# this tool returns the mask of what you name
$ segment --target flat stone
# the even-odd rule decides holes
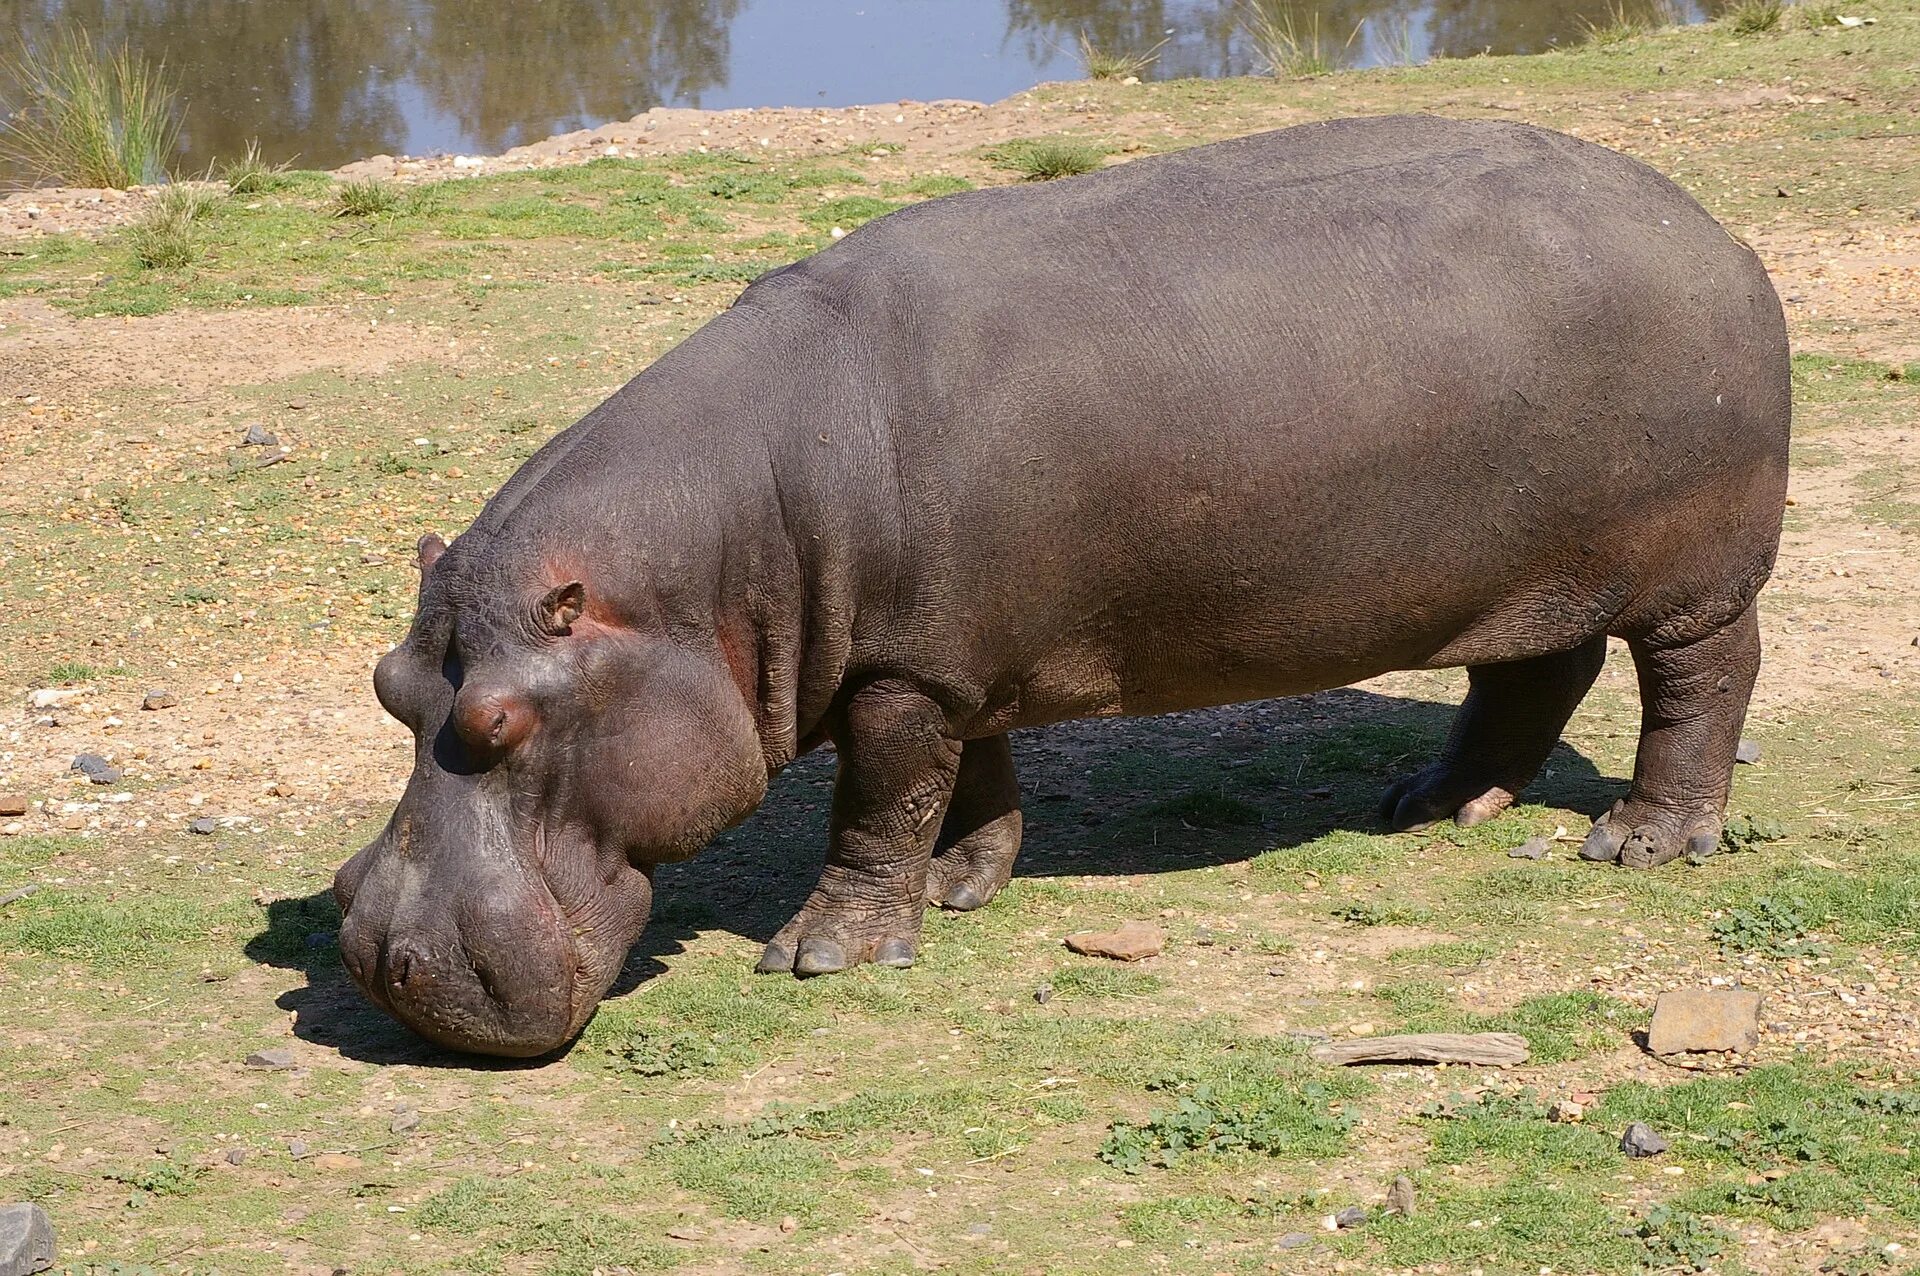
[[[287,1070],[296,1066],[295,1056],[290,1048],[278,1047],[256,1052],[246,1057],[244,1061],[247,1067],[265,1070]]]
[[[1367,1212],[1362,1206],[1350,1206],[1341,1210],[1333,1216],[1337,1229],[1350,1229],[1364,1226],[1368,1220]]]
[[[1532,860],[1540,860],[1548,854],[1551,846],[1551,839],[1543,835],[1531,839],[1520,846],[1507,851],[1508,858]]]
[[[179,703],[176,695],[171,691],[164,689],[153,689],[146,692],[142,702],[141,709],[148,711],[154,711],[176,707]]]
[[[242,440],[242,446],[278,447],[280,443],[279,437],[258,423],[248,425]]]
[[[76,688],[45,688],[31,691],[28,698],[30,707],[37,710],[44,710],[62,707],[82,697],[85,693],[84,689]]]
[[[1296,1249],[1311,1244],[1313,1239],[1310,1233],[1296,1232],[1290,1232],[1279,1237],[1276,1243],[1280,1249]]]
[[[1711,1051],[1747,1052],[1757,1046],[1762,994],[1744,989],[1697,988],[1664,993],[1657,1000],[1648,1033],[1647,1048],[1656,1055]]]
[[[1164,946],[1164,933],[1159,926],[1143,921],[1129,920],[1110,932],[1076,932],[1065,937],[1064,944],[1075,953],[1129,962],[1160,954]]]
[[[421,1119],[419,1112],[410,1105],[402,1105],[396,1108],[390,1123],[390,1132],[396,1135],[411,1132],[419,1126]]]
[[[190,833],[202,835],[209,835],[215,832],[218,827],[217,821],[210,817],[201,817],[192,821],[187,825],[187,829]]]
[[[114,766],[100,755],[92,753],[82,753],[73,759],[69,769],[70,773],[80,773],[95,785],[109,785],[119,780],[124,774],[122,770]]]
[[[1754,741],[1742,738],[1738,743],[1735,756],[1736,763],[1751,765],[1756,764],[1761,761],[1762,753],[1760,746]]]
[[[22,796],[11,794],[0,794],[0,817],[24,816],[28,809],[28,800]]]
[[[40,890],[39,884],[30,884],[0,894],[0,908],[30,897]]]
[[[1412,1217],[1416,1211],[1415,1189],[1410,1178],[1404,1174],[1396,1177],[1387,1194],[1385,1207],[1389,1212],[1396,1213],[1403,1217]]]
[[[56,1236],[51,1220],[40,1207],[29,1203],[0,1207],[0,1276],[27,1276],[47,1270],[53,1265]]]
[[[1632,1122],[1625,1128],[1620,1143],[1620,1148],[1628,1157],[1637,1159],[1657,1156],[1668,1150],[1669,1142],[1643,1122]]]

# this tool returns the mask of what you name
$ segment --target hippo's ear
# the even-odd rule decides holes
[[[565,636],[584,610],[584,586],[577,580],[552,588],[542,599],[535,609],[535,616],[544,632],[556,636]]]
[[[430,572],[434,565],[446,551],[447,545],[441,537],[434,533],[428,533],[421,538],[417,545],[418,564],[423,578]]]

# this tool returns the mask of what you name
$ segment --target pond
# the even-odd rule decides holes
[[[372,154],[491,153],[563,131],[629,118],[654,106],[820,106],[950,97],[995,100],[1044,80],[1077,78],[1082,32],[1103,50],[1158,51],[1148,77],[1237,75],[1264,70],[1245,30],[1250,0],[710,0],[238,0],[0,0],[0,26],[32,45],[70,24],[164,61],[179,83],[186,121],[182,172],[237,154],[256,137],[269,159],[327,168]],[[1327,53],[1344,66],[1492,52],[1537,52],[1582,38],[1587,22],[1604,21],[1624,0],[1324,0],[1288,13],[1299,33],[1317,29]],[[1714,0],[1625,0],[1629,12],[1659,5],[1667,16],[1697,20]],[[0,171],[0,184],[17,184],[19,175]]]

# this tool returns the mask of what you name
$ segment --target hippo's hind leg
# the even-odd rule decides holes
[[[907,684],[887,681],[870,684],[855,693],[830,729],[839,756],[827,855],[820,881],[797,915],[768,943],[756,969],[764,973],[826,974],[867,962],[899,967],[912,965],[917,951],[933,846],[954,788],[962,754],[962,744],[948,735],[944,715],[932,701]]]
[[[1643,718],[1633,781],[1627,796],[1596,822],[1580,851],[1584,858],[1636,867],[1657,866],[1681,855],[1710,856],[1718,847],[1739,737],[1760,661],[1757,609],[1750,605],[1739,617],[1722,628],[1681,643],[1664,642],[1657,636],[1628,639],[1637,668]]]
[[[1382,815],[1397,832],[1416,828],[1450,816],[1463,827],[1480,823],[1507,808],[1539,772],[1572,714],[1597,677],[1605,658],[1606,637],[1603,633],[1570,650],[1510,662],[1470,667],[1469,691],[1456,717],[1439,760],[1398,782],[1383,796]]]
[[[1020,796],[1007,734],[966,741],[963,747],[953,797],[942,826],[927,880],[927,903],[957,911],[973,910],[987,903],[1010,878],[1023,836]]]

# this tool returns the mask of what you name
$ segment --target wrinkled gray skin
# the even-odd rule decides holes
[[[419,737],[414,772],[389,827],[337,875],[347,967],[374,1000],[436,1043],[528,1056],[565,1045],[592,1014],[646,920],[653,866],[686,857],[754,809],[778,769],[828,738],[840,758],[828,849],[818,888],[766,948],[760,969],[805,975],[914,960],[924,905],[980,906],[1009,878],[1022,826],[1006,731],[1075,717],[1154,713],[1332,688],[1395,669],[1468,666],[1471,688],[1440,758],[1386,795],[1392,827],[1489,818],[1530,782],[1601,666],[1607,634],[1626,639],[1638,668],[1645,715],[1632,789],[1587,838],[1587,857],[1645,867],[1715,845],[1758,654],[1754,601],[1773,564],[1783,507],[1789,422],[1788,355],[1780,307],[1758,260],[1664,177],[1608,150],[1528,126],[1397,117],[1307,126],[1140,161],[1073,181],[956,195],[889,216],[769,278],[532,458],[450,548],[424,540],[418,618],[375,675],[380,700]]]

